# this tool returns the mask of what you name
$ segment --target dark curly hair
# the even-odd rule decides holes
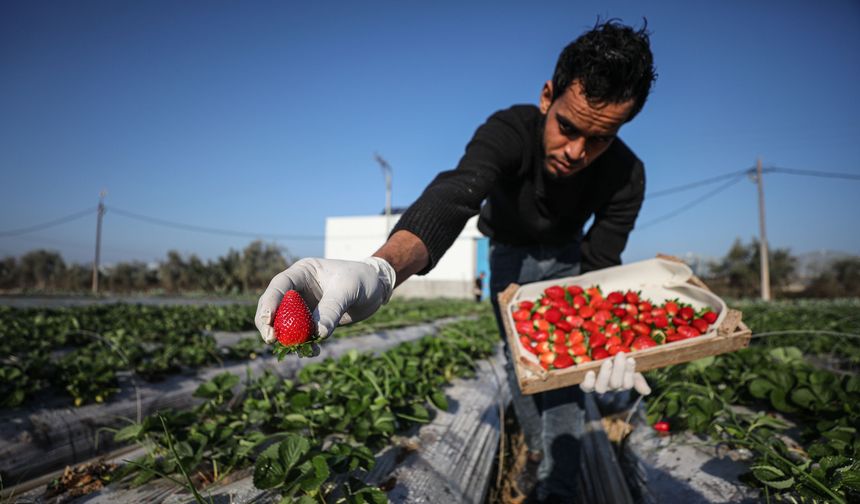
[[[579,37],[563,49],[558,59],[553,76],[553,101],[560,97],[571,84],[579,80],[583,86],[586,98],[593,103],[621,103],[634,98],[634,106],[627,120],[633,119],[643,107],[656,76],[647,28],[647,20],[640,30],[621,24],[616,18],[602,23],[598,20],[594,28]]]

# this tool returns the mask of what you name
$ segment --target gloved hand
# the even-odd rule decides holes
[[[603,393],[609,391],[629,390],[633,388],[643,396],[650,394],[651,390],[647,382],[642,374],[635,372],[635,359],[631,357],[625,357],[625,352],[620,352],[612,359],[607,359],[601,366],[597,375],[592,371],[588,372],[580,386],[583,391]]]
[[[370,257],[360,261],[355,261],[311,258],[299,260],[287,269],[275,276],[259,300],[254,322],[264,341],[269,344],[276,341],[272,325],[275,314],[283,296],[288,290],[295,290],[299,292],[312,311],[312,317],[316,324],[318,338],[322,340],[330,336],[338,325],[360,321],[370,316],[390,299],[396,280],[395,269],[385,260],[378,257]]]

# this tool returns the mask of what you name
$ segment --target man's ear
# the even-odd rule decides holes
[[[539,106],[541,113],[545,115],[548,111],[552,102],[553,92],[553,85],[551,80],[548,80],[544,85],[541,92]]]

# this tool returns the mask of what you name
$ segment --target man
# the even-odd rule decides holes
[[[484,285],[485,272],[482,271],[475,279],[474,292],[475,302],[481,303]]]
[[[452,244],[470,217],[480,213],[479,228],[490,240],[490,292],[498,322],[500,314],[496,295],[512,282],[524,283],[569,276],[618,264],[644,198],[644,166],[617,136],[620,128],[642,109],[655,76],[647,32],[609,21],[595,26],[561,51],[552,79],[543,85],[538,106],[520,105],[495,113],[476,131],[456,169],[440,173],[398,222],[384,246],[362,262],[305,258],[274,278],[258,304],[256,323],[267,343],[273,341],[271,318],[285,290],[298,289],[313,307],[319,338],[327,338],[337,325],[366,319],[390,298],[393,289],[411,275],[428,273]],[[604,363],[596,377],[590,372],[581,388],[571,387],[522,397],[509,359],[507,369],[514,407],[530,452],[527,470],[517,481],[524,490],[537,501],[566,503],[576,496],[583,421],[583,392],[636,388],[642,395],[651,392],[641,374],[635,372],[635,362],[621,354]],[[583,227],[593,215],[594,222],[583,236]]]

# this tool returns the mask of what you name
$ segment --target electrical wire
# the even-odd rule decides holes
[[[735,174],[735,179],[731,180],[699,198],[698,198],[675,210],[637,226],[636,229],[644,229],[669,219],[701,203],[727,189],[742,180],[746,172],[746,170],[739,174]]]
[[[655,198],[690,189],[725,179],[747,174],[750,169],[744,169],[698,181],[662,190],[652,193],[646,194],[645,198],[648,199]]]
[[[827,178],[835,178],[853,180],[860,180],[860,174],[854,174],[808,170],[793,169],[777,167],[770,167],[762,171],[777,173],[781,173],[793,175],[809,176]]]
[[[289,235],[270,233],[260,233],[208,227],[182,223],[142,215],[111,206],[107,208],[117,214],[125,217],[153,224],[185,230],[214,234],[258,238],[264,237],[272,239],[293,240],[324,240],[326,237],[319,235]]]
[[[0,236],[12,236],[24,234],[44,229],[69,222],[95,212],[98,208],[93,207],[53,220],[43,223],[23,228],[21,228],[5,231],[0,231]]]

